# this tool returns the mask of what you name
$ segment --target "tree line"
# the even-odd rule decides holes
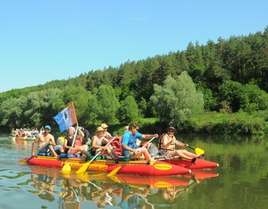
[[[249,114],[268,110],[268,85],[266,81],[268,74],[268,27],[263,32],[259,32],[245,36],[233,36],[226,40],[219,37],[217,43],[210,40],[204,45],[189,43],[187,49],[183,51],[171,52],[166,55],[159,55],[136,61],[128,61],[117,67],[110,67],[99,70],[91,70],[74,78],[70,78],[66,80],[55,80],[42,85],[12,90],[0,93],[0,123],[2,128],[25,127],[39,127],[46,123],[51,123],[52,117],[67,106],[69,102],[73,101],[77,110],[79,122],[87,126],[104,122],[111,124],[127,124],[132,121],[137,121],[143,118],[155,118],[162,123],[182,127],[189,123],[193,117],[204,114],[204,112],[216,112],[226,114],[232,114],[242,112]]]

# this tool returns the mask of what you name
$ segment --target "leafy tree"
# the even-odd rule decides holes
[[[21,123],[21,117],[23,114],[23,109],[20,107],[24,104],[26,104],[26,96],[25,98],[24,96],[19,99],[17,98],[12,98],[12,97],[5,100],[1,103],[0,109],[1,125],[7,126],[11,129],[16,127],[17,128],[24,127],[24,124]]]
[[[87,122],[90,109],[89,108],[89,98],[91,94],[91,93],[81,86],[78,86],[68,85],[64,90],[62,94],[63,107],[61,107],[61,109],[66,107],[70,102],[74,102],[74,104],[79,125],[84,126],[85,123]]]
[[[105,122],[109,124],[114,124],[118,123],[117,114],[118,109],[120,106],[118,99],[119,98],[116,98],[113,88],[110,86],[105,85],[101,85],[98,90],[97,95],[98,107],[99,105],[98,112],[98,120],[102,122]]]
[[[170,76],[168,76],[164,83],[162,87],[156,84],[154,86],[154,93],[150,99],[154,106],[159,116],[161,122],[165,122],[171,125],[173,125],[178,127],[188,121],[193,117],[203,112],[204,103],[202,94],[196,90],[195,85],[192,80],[188,73],[184,71],[176,80]]]
[[[219,96],[221,99],[221,103],[223,100],[226,105],[226,103],[230,104],[230,109],[231,107],[232,112],[238,112],[241,107],[241,100],[240,100],[242,92],[243,92],[243,88],[241,83],[233,81],[225,81],[219,88]]]
[[[251,113],[255,111],[268,109],[268,94],[264,91],[260,89],[257,85],[250,83],[243,86],[243,91],[241,95],[241,109],[242,109],[246,112]]]
[[[119,109],[119,113],[118,113],[120,120],[120,122],[127,124],[128,124],[132,121],[137,121],[139,117],[140,118],[138,106],[136,102],[134,97],[132,96],[127,96],[121,103],[121,105]]]

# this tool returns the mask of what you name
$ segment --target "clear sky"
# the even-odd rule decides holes
[[[208,40],[217,41],[219,37],[227,40],[231,36],[245,36],[264,30],[268,25],[268,0],[227,0],[223,1],[211,0],[189,0],[185,1],[177,0],[67,0],[0,0],[0,92],[23,87],[39,85],[54,80],[73,78],[91,70],[103,69],[110,66],[117,67],[128,61],[136,61],[173,52],[185,50],[190,42],[202,44],[206,44]]]

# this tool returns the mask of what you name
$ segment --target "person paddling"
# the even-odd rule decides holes
[[[137,140],[140,138],[144,139],[148,139],[153,138],[153,137],[158,138],[158,134],[143,134],[139,132],[139,125],[136,123],[131,123],[128,128],[128,131],[127,131],[123,134],[122,139],[123,154],[125,157],[129,157],[132,159],[140,159],[143,155],[148,162],[149,162],[152,160],[150,155],[145,147],[138,148],[137,145]]]
[[[189,146],[188,144],[185,144],[176,140],[175,134],[177,133],[176,129],[175,128],[171,126],[172,127],[167,128],[165,133],[160,137],[158,145],[159,153],[168,157],[178,156],[183,158],[191,160],[193,163],[195,162],[197,157],[199,157],[199,156],[184,149],[175,149],[176,145],[180,147],[184,147],[185,148]]]

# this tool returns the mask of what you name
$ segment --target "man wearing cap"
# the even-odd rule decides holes
[[[160,137],[158,145],[160,155],[166,155],[167,157],[174,156],[179,156],[183,158],[191,160],[193,162],[195,162],[198,155],[195,154],[187,151],[188,150],[182,149],[176,150],[175,147],[176,145],[182,147],[186,147],[189,145],[178,141],[175,136],[175,135],[177,132],[175,128],[171,126],[166,129],[166,133],[165,133]]]
[[[51,133],[50,135],[51,127],[48,125],[47,124],[44,128],[44,132],[41,133],[37,135],[36,139],[33,141],[32,148],[32,155],[33,157],[35,155],[34,150],[37,142],[38,144],[38,152],[40,153],[42,152],[47,153],[49,150],[53,155],[54,157],[58,157],[56,150],[60,150],[60,152],[62,152],[64,151],[62,147],[63,146],[57,145],[57,147],[54,138],[54,137]]]
[[[104,137],[108,139],[112,137],[112,136],[108,131],[108,125],[104,123],[102,123],[101,126],[104,130]]]

